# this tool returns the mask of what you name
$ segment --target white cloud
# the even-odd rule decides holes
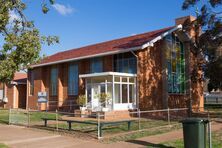
[[[74,10],[71,6],[67,5],[67,6],[60,4],[57,3],[53,5],[53,9],[54,7],[56,11],[62,15],[65,15],[73,13]]]
[[[135,33],[133,33],[129,36],[134,36],[138,34]]]

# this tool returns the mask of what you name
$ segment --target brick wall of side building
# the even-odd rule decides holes
[[[13,101],[15,101],[14,98],[15,96],[16,98],[17,92],[15,85],[9,84],[8,83],[7,88],[6,95],[8,99],[8,103],[4,106],[7,108],[17,108],[16,102]]]

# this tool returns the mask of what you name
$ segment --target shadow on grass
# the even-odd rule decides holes
[[[164,146],[166,145],[160,144],[156,144],[144,141],[140,140],[129,140],[125,142],[127,142],[137,144],[143,146],[149,147],[162,148],[173,148],[175,147]]]
[[[8,121],[2,120],[0,120],[0,124],[8,124]]]

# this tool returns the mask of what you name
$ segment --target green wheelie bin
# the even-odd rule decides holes
[[[183,125],[183,130],[184,144],[184,148],[206,148],[206,143],[207,129],[207,125],[209,121],[205,119],[195,118],[188,118],[186,119],[181,121]]]

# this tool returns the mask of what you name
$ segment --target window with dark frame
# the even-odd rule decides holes
[[[57,94],[57,90],[58,82],[57,84],[58,74],[58,69],[56,68],[52,68],[51,71],[51,81],[50,85],[51,83],[50,88],[51,88],[50,91],[51,89],[51,94],[52,96],[56,96]]]
[[[32,95],[30,96],[34,95],[34,74],[33,70],[30,70],[30,79],[29,80],[30,82],[29,95]]]
[[[136,62],[137,60],[135,56],[131,53],[124,53],[120,54],[114,55],[114,71],[116,72],[120,72],[129,73],[136,74],[137,72],[137,62]]]
[[[78,75],[79,75],[78,70],[78,65],[76,64],[71,64],[69,65],[68,74],[68,95],[78,95],[78,78],[79,80]]]
[[[103,62],[102,58],[92,58],[91,61],[90,65],[90,69],[91,73],[94,73],[103,72]]]
[[[168,92],[171,93],[181,94],[185,93],[185,56],[183,43],[179,41],[178,37],[177,37],[173,34],[166,36],[165,40],[166,42],[166,48],[167,70],[168,89]]]

